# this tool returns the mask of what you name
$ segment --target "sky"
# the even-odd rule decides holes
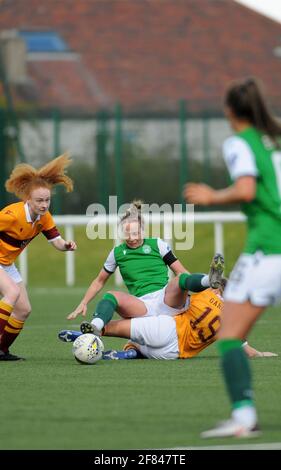
[[[281,24],[281,0],[235,0],[242,4],[258,11],[261,13],[266,15],[273,19],[278,20]]]

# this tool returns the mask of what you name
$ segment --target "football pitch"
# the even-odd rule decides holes
[[[259,358],[251,360],[254,377],[256,397],[263,434],[259,439],[237,441],[232,439],[204,441],[199,438],[200,431],[229,416],[229,405],[221,378],[217,352],[214,344],[193,360],[159,361],[149,360],[103,361],[91,366],[79,365],[73,357],[70,344],[60,342],[57,338],[57,331],[67,327],[78,328],[78,322],[70,323],[65,318],[81,299],[84,288],[34,288],[30,289],[33,312],[23,331],[11,351],[27,358],[26,362],[1,363],[1,410],[0,449],[163,449],[184,448],[211,445],[220,445],[275,443],[281,442],[280,371],[281,350],[280,339],[281,321],[280,308],[270,309],[261,319],[251,334],[250,343],[259,349],[279,352],[279,358]],[[125,340],[104,338],[105,348],[121,348]]]

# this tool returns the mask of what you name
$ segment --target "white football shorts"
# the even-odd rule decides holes
[[[167,305],[164,301],[166,286],[159,290],[142,296],[137,298],[143,301],[146,306],[147,310],[146,317],[151,316],[166,315],[170,316],[174,316],[179,313],[185,310],[189,305],[189,297],[187,297],[185,304],[182,308],[174,308]]]
[[[167,359],[165,360],[177,359],[179,355],[178,339],[175,320],[171,317],[166,315],[158,315],[160,316],[143,317],[131,318],[131,340],[137,343],[142,354],[146,357],[152,359]]]
[[[0,264],[0,269],[4,270],[8,275],[10,278],[14,280],[14,282],[18,284],[18,283],[22,282],[22,278],[15,264],[7,265]]]
[[[236,263],[231,273],[224,295],[224,300],[238,303],[242,303],[249,301],[256,306],[266,306],[280,303],[281,299],[281,255],[264,255],[261,251],[254,254],[242,254]]]

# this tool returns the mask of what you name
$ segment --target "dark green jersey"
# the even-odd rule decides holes
[[[271,141],[267,136],[263,135],[253,127],[249,128],[226,140],[224,144],[224,156],[232,179],[235,180],[241,176],[254,176],[256,179],[256,198],[251,202],[242,204],[242,209],[247,217],[248,231],[246,246],[244,252],[251,254],[259,250],[263,251],[266,254],[281,254],[281,152],[274,147]]]
[[[119,267],[121,275],[128,290],[132,295],[139,297],[152,292],[162,289],[168,282],[168,269],[167,264],[169,265],[176,260],[168,244],[159,238],[146,238],[140,247],[133,249],[128,247],[126,243],[122,243],[111,251],[104,265],[104,269],[108,272],[113,273],[117,267]]]

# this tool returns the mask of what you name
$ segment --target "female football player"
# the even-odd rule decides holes
[[[219,334],[218,348],[222,358],[223,373],[232,404],[232,415],[231,419],[221,423],[215,428],[203,433],[201,437],[256,436],[259,432],[256,411],[253,400],[253,393],[249,365],[241,344],[243,338],[247,337],[251,329],[266,307],[280,300],[281,294],[281,125],[269,112],[259,84],[254,78],[232,83],[225,94],[225,113],[235,134],[226,140],[223,147],[225,160],[234,184],[225,189],[217,190],[202,184],[187,184],[185,191],[187,202],[208,206],[214,204],[242,203],[242,208],[247,218],[248,233],[246,245],[232,272],[225,294],[225,303],[222,324]]]
[[[76,245],[74,241],[65,241],[60,234],[49,211],[52,188],[59,184],[64,185],[69,192],[73,187],[72,181],[65,173],[65,169],[71,162],[67,155],[63,155],[53,160],[38,170],[27,164],[20,164],[15,167],[5,185],[7,190],[17,196],[22,201],[7,206],[0,211],[0,291],[3,297],[0,301],[0,361],[14,361],[22,358],[9,353],[9,348],[21,331],[31,311],[28,295],[20,274],[14,263],[16,259],[27,245],[41,232],[54,247],[61,251],[76,250]]]
[[[221,255],[216,255],[212,263],[210,276],[201,274],[188,274],[183,266],[173,253],[167,243],[159,238],[144,238],[144,222],[141,213],[141,205],[140,201],[134,201],[120,221],[123,234],[124,242],[111,251],[101,271],[92,283],[78,306],[67,318],[71,320],[76,318],[79,314],[86,315],[87,305],[98,293],[118,266],[121,274],[129,293],[111,291],[105,294],[103,298],[97,305],[91,324],[83,322],[80,330],[84,333],[94,331],[97,335],[111,319],[115,310],[124,318],[139,317],[163,314],[173,316],[186,307],[188,289],[196,293],[207,288],[211,284],[218,284],[223,270],[223,259]],[[168,283],[168,267],[172,270],[176,277]]]
[[[208,346],[216,340],[221,321],[221,315],[223,304],[222,294],[227,280],[223,278],[218,289],[207,288],[206,290],[191,295],[188,309],[174,316],[163,315],[149,316],[118,320],[112,320],[103,328],[102,336],[109,336],[126,338],[131,340],[124,346],[123,351],[108,350],[103,355],[103,359],[121,359],[144,358],[169,360],[178,359],[187,359],[195,357]],[[278,355],[270,352],[260,352],[249,345],[247,341],[243,341],[243,346],[248,357],[273,357]],[[71,342],[83,334],[79,331],[71,330],[61,330],[58,335],[60,341]]]

